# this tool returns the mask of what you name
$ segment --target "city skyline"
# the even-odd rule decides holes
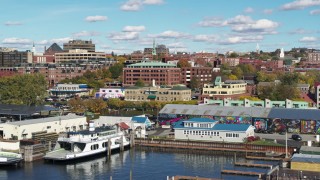
[[[13,0],[1,0],[3,7],[0,19],[0,47],[11,47],[20,50],[31,50],[34,42],[37,52],[43,52],[44,47],[48,47],[53,43],[62,44],[72,39],[91,40],[96,44],[96,51],[109,53],[113,52],[117,54],[130,53],[136,50],[142,50],[146,47],[152,47],[154,38],[156,43],[166,45],[171,51],[198,52],[202,51],[211,52],[217,52],[235,51],[244,52],[255,51],[258,43],[261,51],[271,51],[282,48],[288,50],[294,47],[320,48],[320,25],[319,21],[320,13],[320,0],[290,0],[278,1],[274,0],[254,2],[247,0],[240,1],[234,0],[224,1],[200,0],[202,1],[191,0],[187,1],[175,0],[116,0],[102,1],[96,0],[88,1],[80,0],[76,1],[70,0],[64,1],[60,0],[43,2],[34,0],[23,1]]]

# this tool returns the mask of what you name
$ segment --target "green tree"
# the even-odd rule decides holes
[[[113,80],[114,79],[120,78],[118,77],[122,74],[123,68],[123,64],[119,63],[115,63],[114,65],[109,68],[110,73],[111,72]]]
[[[5,77],[0,79],[0,102],[8,104],[17,104],[34,105],[38,105],[44,102],[43,101],[43,100],[46,95],[47,86],[47,82],[44,77],[40,74],[28,74],[24,75],[18,75],[11,77]]]
[[[192,77],[190,81],[190,85],[189,85],[191,89],[195,89],[200,87],[200,83],[197,77]]]
[[[238,78],[236,79],[241,79],[242,78],[244,74],[241,68],[240,67],[236,67],[230,72]]]
[[[135,84],[135,86],[140,87],[144,87],[145,85],[144,81],[142,79],[138,79]]]

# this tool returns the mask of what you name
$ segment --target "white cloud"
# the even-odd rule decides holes
[[[7,26],[18,26],[23,24],[21,22],[13,21],[8,21],[4,24]]]
[[[110,35],[108,37],[112,40],[118,41],[129,40],[135,40],[139,38],[139,33],[137,32],[118,32],[116,33],[110,33]]]
[[[69,41],[73,40],[73,39],[69,37],[64,37],[66,38],[60,38],[52,39],[48,42],[51,43],[55,43],[60,44],[65,43]]]
[[[312,42],[316,42],[318,39],[315,37],[304,37],[300,39],[299,42],[308,43]]]
[[[145,0],[141,3],[151,5],[159,5],[164,3],[164,1],[162,0]]]
[[[246,13],[253,13],[254,11],[254,9],[250,7],[247,8],[243,11]]]
[[[260,20],[252,22],[248,22],[247,24],[240,24],[232,26],[232,30],[238,32],[259,32],[263,34],[272,34],[276,33],[274,29],[279,26],[279,24],[270,20],[266,19],[260,19]]]
[[[150,35],[150,37],[161,38],[167,39],[168,38],[172,38],[176,39],[181,38],[185,38],[189,37],[189,35],[185,33],[179,32],[168,30],[156,35]]]
[[[171,43],[166,45],[166,47],[171,48],[186,48],[186,45],[184,43],[180,42],[174,42],[176,43]]]
[[[101,16],[97,15],[95,16],[89,16],[85,18],[85,21],[90,22],[105,21],[109,18],[106,16]]]
[[[320,5],[320,0],[295,0],[295,1],[285,4],[282,6],[281,7],[282,10],[295,10],[307,8],[307,7],[318,6]]]
[[[275,28],[276,28],[280,25],[277,23],[267,19],[261,19],[256,21],[251,18],[250,16],[238,15],[234,17],[226,20],[222,20],[217,18],[212,18],[208,19],[208,18],[198,23],[200,26],[209,27],[217,27],[230,26],[233,31],[238,32],[246,33],[250,32],[254,32],[264,34],[274,34],[276,33]]]
[[[124,32],[138,32],[145,31],[145,26],[125,26],[123,29]]]
[[[141,10],[144,5],[160,5],[164,3],[164,0],[128,0],[127,2],[123,3],[121,7],[120,8],[121,10],[126,11],[137,11]]]
[[[257,36],[232,36],[225,39],[219,42],[219,44],[227,45],[230,44],[248,43],[252,43],[257,42],[263,40],[263,36],[259,35]]]
[[[265,14],[272,14],[273,12],[273,10],[271,9],[266,9],[262,12]]]
[[[120,7],[121,10],[126,11],[139,11],[141,9],[143,4],[142,3],[140,0],[130,0],[126,2]]]
[[[99,32],[93,31],[82,31],[80,32],[74,33],[72,34],[74,37],[78,37],[93,36],[98,36],[101,34]]]
[[[312,31],[308,31],[302,28],[297,28],[299,29],[296,29],[292,31],[289,32],[289,34],[307,34],[314,33]]]
[[[318,9],[310,11],[310,15],[316,15],[320,14],[320,9]]]
[[[29,44],[33,42],[29,39],[26,39],[13,37],[11,38],[5,38],[2,42],[2,43],[7,44]]]
[[[200,42],[214,42],[218,40],[218,36],[214,35],[196,35],[193,39],[193,41]]]
[[[203,27],[220,27],[225,25],[223,19],[222,19],[218,17],[214,17],[210,18],[206,18],[202,21],[201,21],[197,24]]]

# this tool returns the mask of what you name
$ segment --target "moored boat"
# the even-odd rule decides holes
[[[90,126],[89,130],[85,130],[77,132],[68,132],[66,137],[59,137],[53,150],[54,151],[47,152],[43,159],[58,161],[72,160],[102,153],[106,153],[115,149],[119,149],[122,147],[129,146],[130,142],[125,136],[123,132],[119,132],[119,130],[113,126],[106,126],[95,128],[94,127],[92,122],[88,125]]]
[[[0,151],[0,165],[12,165],[20,163],[23,159],[21,154],[10,152],[8,152]]]

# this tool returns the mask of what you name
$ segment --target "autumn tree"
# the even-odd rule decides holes
[[[83,100],[80,98],[72,98],[74,99],[70,99],[68,102],[68,106],[70,107],[70,111],[78,114],[83,113],[87,110],[86,104],[85,104],[84,100]]]
[[[191,65],[188,61],[187,59],[180,59],[177,64],[177,67],[182,68],[187,67],[191,67]]]
[[[86,107],[90,112],[99,113],[106,108],[107,108],[107,103],[101,99],[87,99],[89,100],[85,100],[85,105]]]
[[[200,87],[200,83],[197,77],[192,77],[190,81],[190,84],[189,85],[191,89],[195,89]]]

